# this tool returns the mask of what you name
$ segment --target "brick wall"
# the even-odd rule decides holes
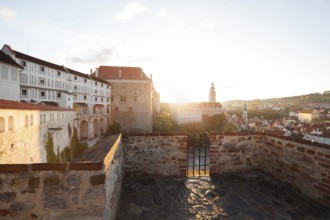
[[[136,134],[127,134],[124,138],[124,152],[125,156],[124,169],[125,175],[152,175],[181,176],[186,174],[187,162],[187,133],[138,133]]]
[[[82,161],[67,163],[41,164],[16,164],[0,165],[0,218],[5,217],[15,219],[60,219],[63,217],[69,218],[114,219],[117,209],[117,205],[120,195],[123,155],[122,150],[121,137],[112,137],[114,141],[112,146],[103,146],[109,149],[103,157],[103,161]]]

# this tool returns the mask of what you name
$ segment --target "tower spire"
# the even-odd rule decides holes
[[[212,82],[209,94],[209,102],[216,102],[216,93],[214,85],[214,83]]]

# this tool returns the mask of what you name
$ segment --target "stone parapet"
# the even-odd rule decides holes
[[[102,150],[104,153],[101,161],[76,161],[71,163],[27,164],[18,164],[0,165],[0,218],[5,217],[8,219],[60,219],[63,217],[73,219],[89,218],[96,219],[114,219],[116,214],[119,199],[121,190],[123,154],[122,147],[121,136],[117,136],[104,139],[104,141],[112,146],[103,146],[107,151]],[[102,146],[101,142],[98,146]]]
[[[125,175],[153,175],[176,176],[182,176],[186,174],[187,164],[187,133],[140,133],[138,134],[126,134],[124,137],[124,148],[125,160],[124,167]]]

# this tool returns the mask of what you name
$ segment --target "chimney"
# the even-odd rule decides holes
[[[96,68],[95,71],[95,76],[98,77],[98,68]]]
[[[123,70],[119,69],[119,78],[122,78],[122,71]]]

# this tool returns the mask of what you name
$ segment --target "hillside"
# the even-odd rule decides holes
[[[235,100],[227,101],[222,103],[225,109],[226,108],[230,108],[241,107],[241,108],[246,104],[251,107],[266,104],[270,104],[284,106],[294,106],[315,105],[323,105],[330,106],[330,91],[326,91],[322,93],[314,93],[297,96],[286,97],[278,98],[263,99],[247,100]]]

